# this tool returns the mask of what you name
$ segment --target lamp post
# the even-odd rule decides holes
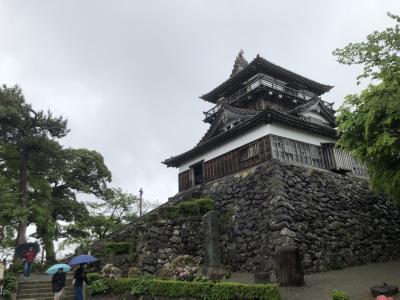
[[[142,199],[143,201],[142,197],[143,193],[143,189],[141,188],[140,187],[139,193],[140,197],[139,198],[139,216],[142,216]]]

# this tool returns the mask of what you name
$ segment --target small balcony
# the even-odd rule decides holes
[[[244,87],[228,97],[220,99],[218,104],[209,110],[204,113],[205,117],[204,122],[210,122],[218,111],[220,110],[222,104],[232,105],[246,95],[247,95],[256,89],[260,87],[267,87],[283,96],[284,95],[295,98],[305,101],[311,100],[313,97],[301,90],[298,90],[288,87],[281,83],[265,75],[260,73],[255,76],[248,81],[245,87]]]
[[[350,173],[350,172],[363,177],[368,177],[367,168],[362,164],[358,162],[348,153],[335,146],[335,143],[326,143],[319,146],[299,141],[277,136],[271,136],[271,141],[272,157],[284,161],[307,165],[318,168],[327,169],[339,173]]]
[[[322,145],[322,152],[324,159],[325,164],[325,168],[334,171],[343,173],[352,172],[358,175],[366,177],[368,176],[367,169],[364,165],[360,163],[356,160],[348,153],[335,146],[335,144],[331,143],[327,143]]]

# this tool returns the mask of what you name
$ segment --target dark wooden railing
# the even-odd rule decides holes
[[[217,157],[204,162],[203,167],[204,183],[209,182],[269,160],[273,158],[290,163],[310,166],[316,168],[325,169],[341,173],[351,172],[363,177],[368,177],[367,171],[366,167],[355,160],[351,155],[336,147],[334,143],[328,143],[321,146],[311,144],[283,137],[272,135],[267,136],[251,142]],[[179,174],[179,191],[185,190],[195,185],[193,173],[193,169],[191,168]]]
[[[218,104],[209,110],[204,113],[205,117],[204,121],[208,120],[217,113],[220,109],[222,104],[226,104],[229,105],[233,104],[241,98],[257,88],[261,86],[268,87],[278,92],[307,101],[313,98],[309,95],[300,90],[298,90],[288,87],[281,83],[269,77],[264,74],[258,74],[247,82],[246,86],[236,92],[230,96],[226,98],[221,98],[218,102]]]
[[[367,177],[368,175],[366,166],[360,163],[356,160],[348,153],[335,146],[335,143],[327,143],[320,146],[314,145],[299,141],[277,136],[271,136],[271,141],[272,157],[284,161],[297,163],[330,170],[343,173],[352,172],[363,177]]]
[[[322,151],[325,163],[327,169],[342,172],[353,172],[359,175],[364,176],[368,176],[366,166],[360,163],[356,160],[348,153],[335,146],[336,145],[332,143],[322,144]]]

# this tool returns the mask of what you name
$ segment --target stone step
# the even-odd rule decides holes
[[[19,284],[23,286],[26,285],[35,285],[50,284],[51,286],[51,278],[48,278],[50,279],[45,281],[43,280],[21,280],[20,279]],[[66,284],[68,284],[72,283],[72,279],[67,279],[66,282]]]
[[[52,292],[51,277],[49,277],[49,280],[20,280],[18,287],[18,293],[16,299],[27,300],[47,300],[54,299],[54,293]],[[70,278],[66,280],[65,293],[63,299],[70,300],[74,299],[74,293],[72,283],[72,279]]]
[[[33,297],[25,297],[17,296],[16,300],[53,300],[54,298],[54,294],[51,294],[51,296],[47,296]],[[74,299],[74,295],[70,294],[67,294],[61,299],[66,300],[72,300]]]
[[[21,293],[27,294],[38,293],[52,293],[52,287],[50,286],[48,287],[39,287],[33,288],[35,287],[27,288],[20,289]],[[65,289],[67,291],[73,291],[73,287],[71,286],[66,286]]]
[[[29,281],[31,282],[24,281],[20,281],[18,285],[20,289],[31,288],[43,288],[50,287],[52,286],[51,281]],[[72,286],[72,281],[66,281],[66,286]]]
[[[44,292],[26,293],[24,292],[17,294],[17,299],[38,299],[49,298],[54,298],[54,294],[51,290],[50,292]],[[64,292],[65,297],[73,297],[74,295],[74,294],[73,290],[65,290],[65,294]]]

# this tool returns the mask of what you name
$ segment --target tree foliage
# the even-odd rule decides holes
[[[61,147],[57,140],[65,136],[68,132],[67,125],[67,121],[61,117],[54,117],[51,112],[36,111],[26,102],[21,90],[18,86],[12,87],[2,86],[0,89],[0,143],[7,150],[1,153],[8,154],[2,158],[8,169],[12,171],[18,183],[19,205],[23,210],[29,208],[29,182],[37,182],[38,176],[46,172],[53,153],[59,151]],[[28,216],[24,215],[19,217],[17,240],[16,244],[19,245],[25,241],[26,230],[28,225]]]
[[[27,212],[20,208],[17,203],[18,195],[16,189],[15,182],[9,179],[2,175],[0,175],[0,248],[0,252],[4,252],[8,248],[13,248],[13,242],[15,237],[14,232],[17,224],[17,220]]]
[[[396,22],[394,26],[380,32],[376,31],[366,37],[366,42],[352,43],[341,49],[336,49],[333,53],[337,58],[338,62],[349,65],[358,64],[363,65],[363,72],[357,79],[371,79],[372,83],[359,94],[347,96],[343,104],[339,109],[338,121],[339,145],[367,165],[372,186],[376,191],[384,192],[400,203],[400,17],[389,13],[387,15]]]
[[[135,195],[125,192],[120,188],[108,188],[100,201],[93,202],[89,202],[86,204],[89,211],[88,216],[66,226],[66,231],[70,237],[62,243],[63,247],[74,245],[78,245],[82,250],[86,250],[91,243],[96,240],[102,239],[110,233],[120,228],[125,224],[135,220],[138,216],[138,199]]]
[[[0,176],[0,192],[4,192],[0,197],[1,220],[0,225],[0,236],[11,238],[17,224],[18,232],[16,246],[25,241],[26,229],[29,224],[36,224],[36,237],[42,240],[46,252],[47,260],[51,261],[55,260],[54,241],[61,237],[67,237],[69,233],[65,231],[58,221],[69,222],[77,222],[88,218],[88,211],[84,203],[78,202],[75,194],[80,193],[92,194],[98,197],[104,197],[107,190],[107,183],[111,181],[111,174],[106,166],[100,153],[84,149],[63,148],[58,141],[69,132],[66,120],[61,117],[54,117],[51,112],[35,111],[25,100],[20,88],[16,86],[11,88],[4,86],[0,88]]]

